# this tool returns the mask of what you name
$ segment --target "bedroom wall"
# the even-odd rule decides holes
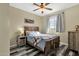
[[[19,30],[17,29],[25,25],[28,26],[28,25],[35,26],[39,26],[39,29],[41,33],[42,31],[42,17],[29,13],[25,11],[23,11],[21,10],[10,6],[9,8],[10,18],[10,39],[15,40],[17,39],[15,39],[17,34],[16,32]],[[30,19],[34,20],[34,24],[25,24],[24,22],[24,18],[29,19]]]
[[[5,54],[5,56],[9,55],[9,22],[8,13],[9,13],[8,10],[8,6],[9,6],[6,2],[5,4],[1,3],[0,4],[0,56],[4,56]]]
[[[64,11],[65,21],[65,32],[61,33],[57,33],[60,37],[61,38],[61,42],[66,43],[67,45],[68,41],[68,31],[76,30],[75,29],[75,25],[79,25],[79,5],[75,5],[77,6],[74,6],[70,8],[63,10]],[[46,32],[47,25],[48,19],[47,19],[49,16],[50,15],[43,17],[44,27],[43,25],[44,29],[43,27],[43,32]],[[58,12],[55,13],[51,15],[53,15],[57,13],[60,13]],[[54,33],[50,32],[51,33],[53,34]],[[62,12],[61,10],[60,12]]]

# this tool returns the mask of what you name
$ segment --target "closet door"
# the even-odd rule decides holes
[[[75,50],[79,52],[79,32],[76,32],[76,44],[75,42],[76,46],[76,49]]]

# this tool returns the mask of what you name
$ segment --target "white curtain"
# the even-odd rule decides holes
[[[56,27],[56,32],[64,32],[65,30],[65,21],[64,16],[64,12],[60,13],[62,14],[58,14],[57,18]]]
[[[48,17],[47,24],[46,33],[49,33],[49,28],[50,26],[49,25],[50,21],[49,23],[49,19]]]
[[[47,32],[51,31],[50,30],[50,19],[54,20],[55,19],[56,19],[56,23],[54,23],[55,27],[55,31],[58,32],[64,32],[65,30],[65,21],[64,16],[64,12],[61,13],[50,17],[49,18],[48,23]],[[53,23],[53,22],[52,21],[52,23]]]

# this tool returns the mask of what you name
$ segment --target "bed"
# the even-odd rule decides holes
[[[55,51],[59,48],[60,41],[60,37],[56,35],[52,35],[40,33],[39,31],[39,27],[33,26],[35,27],[31,26],[25,26],[24,29],[24,33],[27,38],[27,44],[28,44],[38,49],[43,52],[44,52],[45,55],[47,55],[52,51],[56,52]]]

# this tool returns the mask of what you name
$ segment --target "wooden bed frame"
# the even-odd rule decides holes
[[[56,54],[56,51],[59,47],[60,41],[60,37],[58,35],[55,39],[51,38],[53,39],[45,42],[45,46],[44,51],[40,48],[38,46],[34,46],[36,48],[43,52],[44,52],[45,55],[47,55],[52,51],[54,51]],[[39,27],[35,26],[24,26],[24,33],[26,36],[26,31],[39,31]],[[32,46],[34,45],[32,43],[28,42],[26,43],[30,44]]]

